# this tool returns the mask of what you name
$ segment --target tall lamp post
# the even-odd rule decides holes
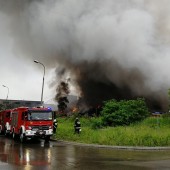
[[[42,88],[41,99],[41,103],[43,106],[43,97],[44,83],[45,72],[45,68],[44,64],[36,60],[34,60],[34,62],[42,65],[44,69],[43,77]]]
[[[7,86],[3,85],[2,86],[8,89],[6,100],[8,100],[9,90],[9,88]]]

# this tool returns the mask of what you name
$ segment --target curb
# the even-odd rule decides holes
[[[75,142],[66,141],[54,139],[51,139],[51,141],[57,142],[68,145],[80,146],[89,147],[104,148],[119,150],[170,150],[170,147],[166,146],[168,147],[155,147],[139,146],[115,146],[107,145],[91,144],[87,144]]]

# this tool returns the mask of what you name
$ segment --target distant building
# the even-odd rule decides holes
[[[12,106],[12,108],[23,107],[21,106],[30,107],[36,107],[41,106],[41,101],[37,101],[21,100],[12,100],[0,99],[0,104],[5,105]],[[43,106],[45,107],[49,107],[54,111],[58,110],[57,109],[57,105],[55,104],[50,104],[44,103]]]
[[[21,106],[30,107],[34,107],[41,106],[41,101],[37,101],[23,100],[12,100],[0,99],[0,104],[5,105],[12,106],[12,108],[23,107]],[[46,107],[50,107],[53,111],[57,111],[58,109],[57,105],[58,106],[57,102],[55,105],[54,102],[50,101],[50,104],[49,102],[47,103],[43,103],[43,106]],[[73,104],[74,103],[77,101],[77,97],[72,95],[70,95],[68,96],[69,104],[68,102],[68,107],[71,107]]]
[[[14,108],[23,106],[30,107],[34,107],[41,106],[41,101],[35,101],[21,100],[10,100],[0,99],[0,104],[6,105],[10,105]]]

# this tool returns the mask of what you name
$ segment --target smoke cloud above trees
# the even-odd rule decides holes
[[[168,90],[170,86],[169,66],[170,64],[170,1],[168,0],[106,0],[48,0],[33,0],[29,1],[25,0],[18,0],[14,1],[6,0],[0,0],[0,19],[1,23],[0,34],[1,38],[0,42],[9,41],[13,51],[16,56],[21,59],[32,59],[36,56],[50,68],[56,68],[56,79],[53,84],[57,89],[60,79],[70,78],[70,83],[77,90],[77,94],[83,97],[87,105],[95,105],[105,100],[113,98],[118,99],[131,99],[137,97],[146,97],[152,107],[167,109],[168,105]]]

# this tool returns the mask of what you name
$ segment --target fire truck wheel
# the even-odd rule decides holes
[[[2,129],[0,127],[0,134],[2,134]]]
[[[20,133],[20,142],[23,143],[25,139],[24,134],[22,133]]]
[[[46,136],[45,138],[45,142],[48,143],[50,139],[50,136]]]
[[[12,132],[12,137],[15,141],[16,136],[14,130]]]
[[[4,135],[7,136],[7,130],[5,126],[4,131]]]
[[[20,141],[22,144],[25,140],[26,139],[24,133],[22,132],[22,128],[20,131],[20,137],[19,135],[20,139]]]

